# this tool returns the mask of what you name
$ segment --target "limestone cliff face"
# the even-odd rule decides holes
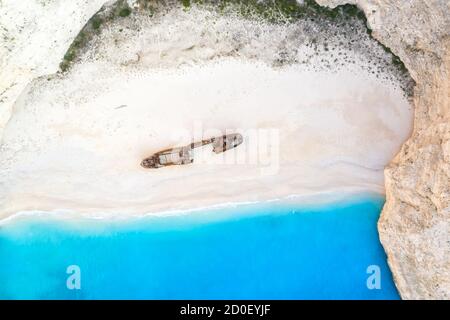
[[[402,59],[417,84],[414,93],[415,117],[413,134],[390,164],[385,170],[387,201],[378,224],[381,241],[387,253],[390,267],[402,298],[407,299],[450,299],[450,19],[448,15],[450,11],[450,2],[443,0],[426,1],[418,0],[409,1],[397,0],[318,0],[319,4],[333,7],[345,3],[357,4],[365,13],[374,36]]]
[[[10,117],[13,104],[29,82],[36,77],[55,73],[58,69],[63,56],[76,36],[89,19],[99,10],[106,0],[75,0],[71,1],[57,0],[40,0],[26,1],[4,0],[0,2],[0,138],[2,135],[3,129]]]

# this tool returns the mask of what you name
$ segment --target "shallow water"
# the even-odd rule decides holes
[[[379,242],[376,225],[384,199],[372,196],[364,196],[337,204],[307,207],[296,204],[275,202],[255,205],[245,205],[174,217],[149,217],[115,221],[95,220],[65,221],[44,215],[10,222],[0,228],[0,298],[13,299],[21,298],[30,299],[113,299],[117,298],[160,299],[395,299],[399,297],[393,283],[384,252]],[[72,264],[80,267],[80,290],[68,290],[66,284],[68,276],[66,270]],[[380,266],[381,289],[367,289],[367,268],[372,265]]]

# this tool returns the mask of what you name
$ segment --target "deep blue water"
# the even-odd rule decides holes
[[[386,256],[379,242],[376,225],[384,201],[381,197],[365,196],[336,204],[309,208],[287,203],[272,203],[249,205],[172,217],[150,217],[105,222],[97,220],[66,221],[45,216],[29,217],[15,220],[0,227],[0,299],[114,299],[118,298],[141,299],[399,299],[386,262]],[[65,284],[69,275],[65,271],[69,265],[79,265],[81,290],[69,290]],[[380,266],[381,289],[368,289],[366,282],[369,275],[366,271],[369,265]]]

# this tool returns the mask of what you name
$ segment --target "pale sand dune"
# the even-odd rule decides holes
[[[291,195],[305,195],[328,191],[371,190],[383,192],[383,168],[394,155],[411,131],[412,111],[401,90],[382,83],[368,73],[356,69],[333,73],[308,71],[296,65],[275,69],[261,62],[247,62],[241,59],[225,58],[202,64],[142,73],[115,72],[105,76],[87,62],[82,72],[74,72],[65,78],[48,81],[44,79],[29,87],[16,104],[13,116],[5,129],[0,157],[0,214],[2,218],[21,211],[38,210],[43,211],[62,210],[94,214],[135,214],[201,207],[223,203],[281,198]],[[238,156],[241,164],[225,164],[207,148],[196,155],[196,162],[191,165],[149,170],[139,167],[141,159],[160,149],[185,144],[198,137],[198,126],[203,126],[205,137],[217,134],[209,129],[235,130],[244,134],[245,144],[232,151],[227,152],[228,156]],[[268,147],[255,164],[250,155],[255,145],[263,148]],[[259,140],[251,136],[255,132],[263,132]],[[261,139],[268,132],[271,139]]]

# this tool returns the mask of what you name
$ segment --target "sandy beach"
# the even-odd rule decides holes
[[[26,94],[17,105],[4,134],[1,157],[2,174],[1,178],[2,218],[19,211],[60,209],[86,212],[134,213],[198,207],[233,201],[255,201],[350,187],[383,192],[383,167],[393,156],[410,131],[411,110],[399,92],[379,84],[369,77],[343,72],[338,74],[308,73],[293,67],[275,70],[260,63],[250,63],[237,60],[224,60],[205,65],[188,67],[173,71],[162,71],[142,77],[107,79],[107,86],[99,79],[96,85],[105,90],[96,90],[88,100],[89,84],[73,93],[70,87],[71,78],[62,81],[60,95],[49,89],[30,93],[32,103]],[[192,165],[147,170],[138,165],[143,158],[159,150],[189,143],[201,134],[206,138],[221,132],[234,131],[244,134],[244,145],[217,156],[205,146]]]
[[[163,18],[147,28],[147,42],[122,33],[118,46],[111,46],[115,29],[113,25],[68,74],[40,78],[33,81],[15,103],[12,116],[5,127],[0,148],[0,218],[4,219],[19,212],[50,211],[103,216],[114,215],[135,215],[196,208],[228,203],[259,201],[334,192],[374,191],[383,194],[383,168],[398,151],[411,132],[413,111],[400,85],[366,69],[372,62],[363,55],[349,51],[356,63],[341,68],[311,69],[308,65],[294,63],[274,67],[263,56],[268,53],[253,43],[262,56],[250,59],[251,51],[235,57],[223,53],[233,49],[221,42],[219,47],[210,46],[214,41],[192,27],[190,35],[182,41],[158,35],[161,41],[154,45],[151,34],[164,22]],[[194,164],[150,170],[139,167],[143,158],[163,149],[184,145],[195,140],[237,131],[244,136],[244,144],[222,155],[215,155],[208,146],[196,152]],[[262,42],[281,33],[271,26]],[[313,59],[329,59],[333,52],[326,50]],[[307,56],[309,46],[300,46],[295,54]],[[189,28],[188,22],[182,20],[175,28]],[[229,28],[218,21],[217,28]],[[254,26],[254,30],[265,30],[260,26]],[[98,57],[99,50],[104,56]]]

